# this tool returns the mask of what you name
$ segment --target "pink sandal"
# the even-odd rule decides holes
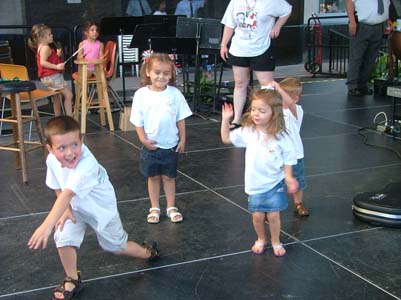
[[[286,251],[282,244],[283,243],[280,243],[275,245],[273,244],[272,243],[273,253],[276,257],[281,257],[285,255],[286,253]]]
[[[260,242],[258,239],[254,244],[251,249],[254,254],[258,254],[259,255],[263,254],[266,250],[267,244],[267,242]]]

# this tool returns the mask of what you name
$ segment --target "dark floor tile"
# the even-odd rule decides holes
[[[244,162],[244,150],[237,148],[228,148],[226,149],[220,149],[201,152],[193,152],[189,153],[183,157],[180,165],[179,170],[187,176],[191,177],[210,188],[243,184]]]
[[[171,223],[165,216],[165,201],[161,201],[162,213],[161,222],[157,224],[146,224],[146,216],[148,212],[149,202],[144,200],[120,203],[119,210],[125,228],[133,240],[140,242],[147,238],[158,240],[162,253],[162,258],[153,265],[160,266],[179,263],[242,251],[248,251],[255,238],[249,214],[214,194],[209,192],[200,192],[191,194],[177,195],[177,205],[184,216],[184,222],[180,224]],[[7,267],[7,273],[3,273],[0,288],[0,295],[27,289],[33,289],[56,284],[62,276],[62,271],[51,237],[47,249],[35,251],[30,250],[26,247],[26,243],[36,227],[43,220],[44,215],[14,219],[0,220],[0,236],[9,243],[2,243],[0,247],[1,264]],[[88,230],[85,240],[79,252],[79,266],[87,278],[100,277],[146,268],[147,264],[142,261],[121,257],[117,257],[103,252],[99,247],[93,232]],[[231,217],[222,218],[226,215]]]
[[[303,120],[301,130],[301,136],[305,141],[305,139],[316,138],[335,135],[355,133],[356,128],[347,124],[340,123],[336,120],[329,120],[318,115],[309,114],[305,114]]]
[[[352,200],[358,193],[379,191],[383,188],[390,182],[398,182],[401,166],[388,167],[369,170],[363,170],[340,174],[331,174],[307,177],[307,187],[304,193],[304,201],[305,205],[310,211],[310,217],[299,217],[294,212],[293,198],[288,194],[288,208],[281,213],[281,226],[283,231],[288,237],[292,237],[301,240],[305,240],[338,235],[355,231],[366,230],[374,227],[355,218],[352,213]],[[247,196],[244,192],[244,186],[239,186],[235,187],[217,189],[216,192],[229,199],[244,209],[247,209]],[[366,173],[372,174],[366,177]]]
[[[116,191],[119,211],[125,228],[131,239],[141,242],[146,238],[153,238],[159,242],[163,258],[151,264],[138,260],[114,256],[102,251],[92,230],[88,230],[85,240],[79,252],[79,266],[82,270],[85,287],[79,299],[283,299],[401,299],[399,268],[400,264],[399,253],[401,242],[397,229],[388,229],[372,226],[353,217],[351,207],[353,197],[360,192],[381,190],[388,183],[400,181],[401,164],[400,160],[401,146],[399,140],[364,130],[364,136],[358,134],[359,127],[371,127],[374,115],[381,111],[390,112],[391,101],[385,96],[347,97],[345,80],[329,80],[317,78],[304,83],[301,104],[305,112],[302,133],[305,149],[305,168],[308,186],[303,199],[311,214],[306,219],[295,216],[291,197],[288,209],[281,213],[282,225],[281,241],[286,244],[287,254],[284,258],[274,258],[271,247],[261,256],[251,254],[250,248],[256,239],[243,185],[244,163],[244,150],[220,143],[220,116],[210,111],[199,111],[205,118],[195,115],[187,119],[187,153],[179,156],[177,184],[177,205],[184,216],[183,224],[172,224],[165,216],[166,200],[161,198],[162,215],[160,224],[152,225],[145,222],[150,204],[146,179],[139,174],[138,161],[141,145],[135,132],[123,132],[118,129],[119,113],[112,113],[116,132],[110,132],[107,126],[101,128],[98,114],[89,114],[85,142],[108,172]],[[30,251],[25,245],[36,227],[41,223],[54,202],[54,193],[45,186],[45,156],[39,150],[27,153],[29,185],[22,184],[21,172],[14,168],[12,153],[0,151],[0,270],[0,295],[2,299],[49,299],[51,289],[63,279],[63,272],[51,237],[47,250]],[[11,137],[0,136],[0,144]],[[45,124],[50,117],[43,116],[41,123]]]
[[[369,282],[373,282],[381,288],[394,295],[397,299],[401,297],[401,272],[400,274],[401,259],[399,252],[401,248],[401,237],[399,229],[382,228],[376,230],[360,232],[349,235],[339,236],[334,239],[326,239],[307,243],[331,259],[336,261],[343,266],[358,275],[362,277]]]
[[[388,150],[382,148],[372,147],[364,144],[364,138],[356,133],[349,135],[339,135],[322,137],[317,139],[305,139],[304,142],[306,173],[310,175],[322,174],[350,170],[373,167],[379,167],[384,165],[399,164],[400,162],[396,155],[390,154]],[[383,141],[388,138],[375,135],[373,138]]]
[[[84,283],[85,288],[80,295],[79,299],[160,299],[210,299],[214,300],[237,299],[287,299],[292,298],[308,300],[313,299],[346,299],[389,300],[394,298],[368,282],[301,245],[287,246],[288,256],[281,258],[276,258],[270,252],[260,256],[249,253],[241,253],[230,256],[214,258],[203,261],[195,261],[153,270],[138,270],[138,272],[110,278],[87,278],[90,280]],[[12,299],[30,299],[48,295],[51,290],[44,290],[19,296]]]

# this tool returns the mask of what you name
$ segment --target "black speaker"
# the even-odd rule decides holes
[[[355,217],[365,222],[375,225],[393,227],[401,227],[401,183],[391,183],[381,190],[374,192],[366,192],[356,195],[353,200],[352,210]]]

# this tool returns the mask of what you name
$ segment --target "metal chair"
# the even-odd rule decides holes
[[[140,76],[139,69],[140,64],[139,49],[137,48],[127,48],[130,46],[133,36],[134,35],[118,35],[117,38],[118,38],[119,52],[119,59],[121,59],[120,64],[120,76],[123,77],[124,64],[130,64],[131,66],[131,71],[132,75]]]
[[[119,110],[121,110],[125,107],[124,103],[119,96],[115,90],[111,87],[110,82],[116,78],[117,66],[117,58],[118,60],[117,51],[117,43],[113,41],[108,41],[105,46],[105,52],[106,56],[105,75],[107,82],[107,87],[114,100],[114,103],[118,105]]]

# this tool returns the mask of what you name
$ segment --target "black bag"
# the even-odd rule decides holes
[[[377,192],[366,192],[356,195],[353,200],[352,210],[356,218],[374,225],[394,227],[401,227],[401,182],[399,183],[393,183],[389,184],[383,189]]]

